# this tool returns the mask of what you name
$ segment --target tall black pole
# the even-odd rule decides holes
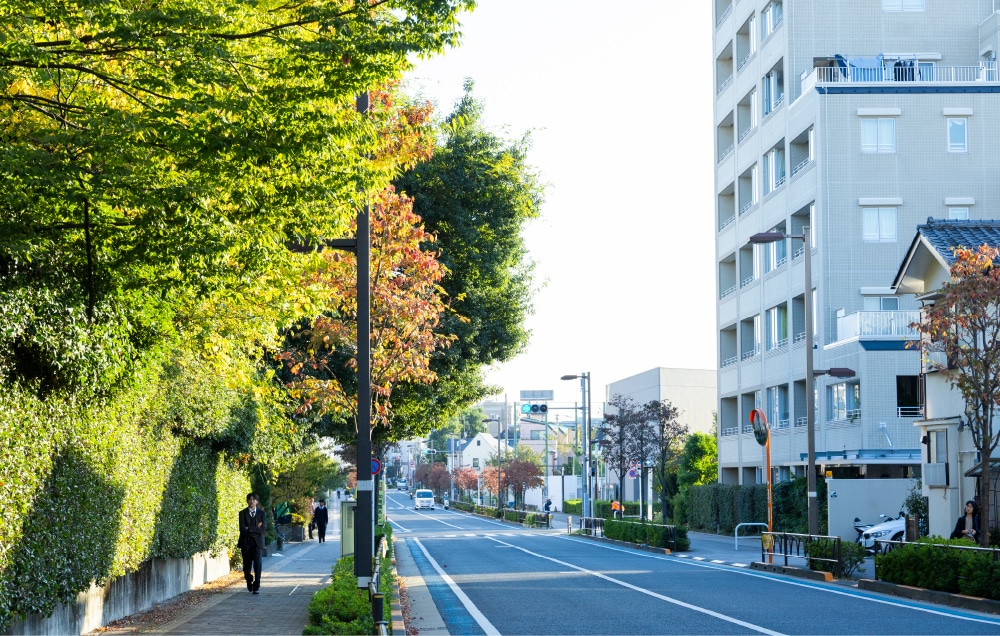
[[[354,570],[359,588],[367,588],[372,576],[374,549],[373,491],[371,437],[371,367],[370,332],[370,221],[368,204],[364,203],[359,210],[357,218],[357,361],[358,391],[357,424],[357,504],[355,512],[355,553]],[[357,110],[363,114],[368,111],[369,97],[365,92],[357,97]]]

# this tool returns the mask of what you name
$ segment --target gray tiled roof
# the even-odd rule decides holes
[[[928,218],[927,223],[917,226],[918,233],[926,239],[951,266],[955,261],[952,249],[956,247],[963,247],[972,248],[987,244],[993,246],[1000,246],[1000,220],[953,220]]]

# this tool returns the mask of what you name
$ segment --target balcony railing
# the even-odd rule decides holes
[[[910,418],[915,419],[923,415],[923,406],[897,406],[897,417],[904,418]]]
[[[720,224],[719,230],[721,231],[725,229],[734,223],[736,219],[736,215],[734,214]]]
[[[789,428],[789,419],[780,419],[774,426],[775,429],[785,429]]]
[[[807,417],[799,417],[795,419],[794,426],[797,427],[807,427],[808,423],[807,421]]]
[[[733,356],[722,360],[721,365],[723,368],[734,365],[738,362],[738,356]]]
[[[996,62],[984,62],[970,66],[937,66],[912,69],[901,69],[900,73],[886,61],[886,66],[871,68],[859,68],[819,67],[801,77],[798,97],[810,91],[818,84],[862,85],[910,84],[918,82],[926,83],[945,84],[971,83],[975,82],[998,83],[1000,79]]]
[[[740,288],[745,287],[753,283],[756,279],[756,278],[752,275],[748,277],[743,279],[740,284]]]
[[[755,205],[756,201],[749,201],[743,205],[740,209],[739,213],[741,216],[749,211]]]
[[[721,94],[733,81],[733,75],[729,75],[719,86],[717,90],[717,94]]]
[[[837,322],[838,342],[852,339],[867,340],[914,340],[919,338],[918,331],[908,325],[919,321],[920,313],[917,309],[907,311],[862,311],[838,317]]]
[[[747,360],[753,358],[759,354],[759,349],[753,349],[745,351],[741,354],[741,360]]]
[[[736,144],[731,144],[721,152],[719,157],[718,162],[722,162],[729,154],[733,152]]]
[[[749,424],[744,424],[742,427],[742,432],[745,433],[753,433],[753,425]]]
[[[755,130],[756,126],[757,125],[753,125],[748,127],[741,132],[737,141],[741,142],[750,134]]]
[[[805,168],[810,164],[812,160],[809,157],[792,168],[791,174],[794,176]]]
[[[720,26],[725,19],[732,13],[733,9],[733,5],[731,2],[728,7],[722,12],[717,20],[717,26]]]
[[[733,294],[737,291],[737,285],[732,285],[732,286],[722,291],[720,295],[720,299],[723,299]]]
[[[724,436],[737,435],[739,430],[738,427],[732,427],[728,428],[722,428],[722,435]]]

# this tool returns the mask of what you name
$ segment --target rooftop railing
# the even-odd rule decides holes
[[[909,324],[919,322],[920,314],[919,310],[907,311],[862,311],[837,317],[837,326],[838,342],[856,338],[863,340],[911,340],[920,338],[918,332],[915,328],[911,328]]]

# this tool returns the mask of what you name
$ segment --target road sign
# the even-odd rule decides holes
[[[375,475],[379,473],[382,467],[381,463],[377,458],[372,458],[371,463],[371,475]]]
[[[522,390],[520,393],[520,401],[550,401],[554,399],[553,396],[554,392],[551,390]]]
[[[633,468],[628,470],[627,476],[631,479],[635,479],[637,476],[637,471]]]

